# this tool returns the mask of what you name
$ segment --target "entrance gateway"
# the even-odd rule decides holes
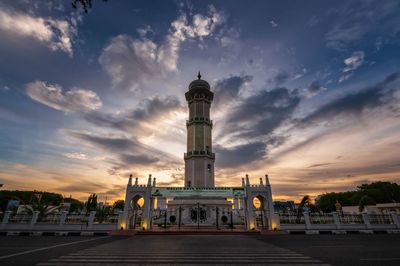
[[[149,175],[147,184],[138,184],[138,177],[133,184],[132,175],[130,175],[126,191],[124,212],[119,226],[124,229],[155,230],[159,228],[171,227],[176,228],[188,227],[192,228],[209,227],[251,230],[273,230],[276,224],[273,206],[271,187],[268,176],[261,178],[258,185],[251,185],[247,174],[242,180],[241,186],[235,187],[215,187],[214,167],[215,155],[212,151],[212,130],[213,124],[210,118],[210,109],[214,94],[211,90],[209,83],[202,79],[199,71],[198,79],[191,82],[185,96],[189,109],[189,118],[186,122],[187,132],[187,150],[184,154],[185,168],[185,174],[184,187],[157,187],[156,179]]]

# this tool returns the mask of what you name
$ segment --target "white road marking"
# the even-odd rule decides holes
[[[0,260],[14,257],[26,254],[28,254],[36,252],[54,248],[65,246],[82,243],[107,238],[111,237],[109,236],[105,236],[103,237],[99,237],[91,239],[84,240],[71,242],[61,244],[50,246],[44,247],[26,251],[15,253],[3,256],[0,257]]]

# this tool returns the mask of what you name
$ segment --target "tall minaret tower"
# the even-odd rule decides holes
[[[185,166],[185,187],[214,187],[214,167],[215,155],[212,151],[212,122],[210,119],[210,109],[214,94],[211,92],[209,83],[201,78],[200,72],[198,73],[198,79],[191,82],[189,86],[189,91],[185,93],[186,100],[189,108],[189,119],[186,123],[187,129],[187,153],[184,154]]]

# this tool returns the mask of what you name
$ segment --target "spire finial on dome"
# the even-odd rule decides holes
[[[200,81],[201,77],[200,71],[199,71],[197,76]]]

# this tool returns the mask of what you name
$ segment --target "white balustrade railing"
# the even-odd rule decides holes
[[[312,213],[304,213],[300,218],[296,215],[292,214],[276,214],[279,216],[280,228],[288,230],[341,230],[379,230],[384,229],[391,230],[393,229],[400,230],[400,215],[394,213],[390,214],[344,214],[335,212],[335,213],[326,214]]]

